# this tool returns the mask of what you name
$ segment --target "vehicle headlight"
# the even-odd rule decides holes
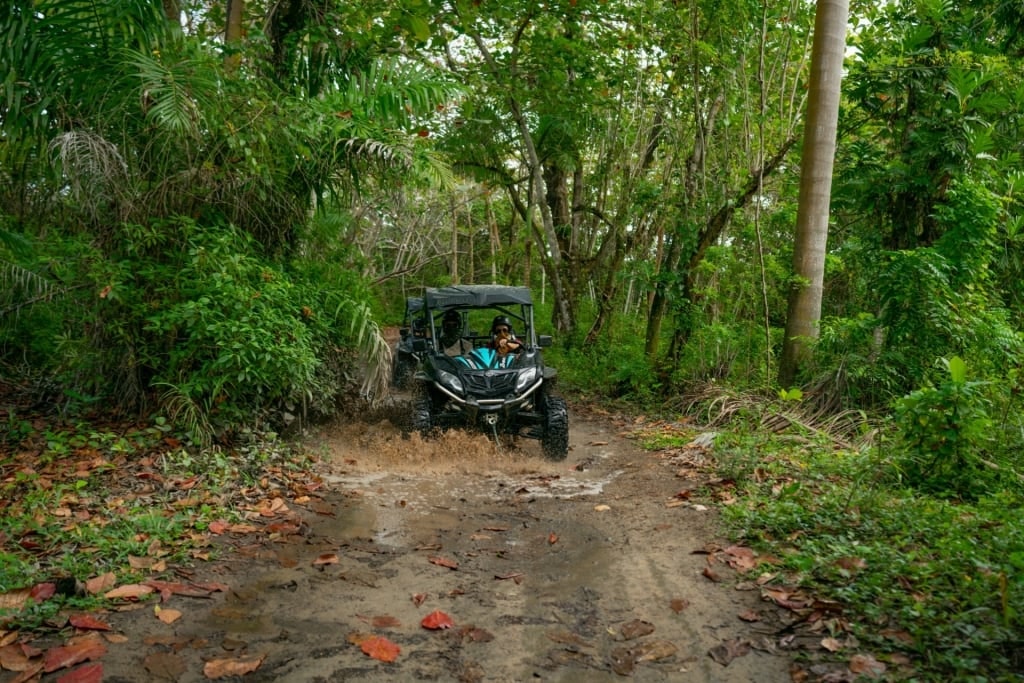
[[[523,391],[535,382],[537,377],[537,368],[533,367],[520,371],[516,383],[516,392],[518,393]]]
[[[441,370],[438,374],[439,382],[445,387],[458,393],[463,393],[463,386],[461,381],[455,374]]]

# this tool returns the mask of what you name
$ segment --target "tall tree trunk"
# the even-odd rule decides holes
[[[457,213],[454,195],[449,197],[449,205],[451,217],[451,239],[450,262],[450,274],[452,284],[456,285],[460,284],[459,273],[458,248],[459,244],[458,235],[458,228]]]
[[[244,0],[227,0],[225,35],[225,44],[227,51],[225,58],[225,67],[230,71],[234,70],[240,64],[241,58],[240,45],[243,35]]]
[[[491,280],[491,284],[497,284],[497,256],[500,245],[500,240],[497,223],[494,216],[491,198],[489,189],[484,193],[485,205],[485,218],[489,232],[490,258],[491,266],[490,270]]]
[[[831,189],[843,63],[849,7],[848,0],[819,0],[817,4],[808,99],[807,119],[803,147],[803,160],[793,258],[794,277],[789,296],[786,326],[779,372],[779,383],[788,388],[812,354],[810,342],[818,337],[821,308]]]

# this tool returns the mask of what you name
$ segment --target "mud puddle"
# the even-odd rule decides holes
[[[737,591],[727,566],[714,568],[724,579],[716,584],[705,576],[710,556],[700,550],[719,540],[711,511],[668,504],[681,486],[672,469],[653,455],[638,451],[610,421],[575,419],[570,437],[571,451],[566,462],[546,462],[535,443],[506,444],[500,449],[483,437],[453,431],[435,440],[405,439],[388,423],[340,426],[318,435],[326,489],[319,501],[286,503],[302,519],[299,532],[234,540],[234,553],[199,569],[195,576],[224,582],[230,589],[208,601],[172,596],[184,617],[170,625],[153,618],[152,608],[114,615],[116,627],[130,639],[104,656],[105,681],[205,681],[210,661],[256,662],[249,674],[229,680],[264,681],[681,681],[788,681],[789,659],[766,634],[778,628],[775,615],[755,591]],[[370,636],[381,636],[400,648],[395,662],[381,662],[365,654],[360,645]],[[454,627],[428,631],[420,622],[436,609],[450,616]],[[728,658],[708,656],[714,649],[733,652]],[[737,616],[763,615],[753,626]]]

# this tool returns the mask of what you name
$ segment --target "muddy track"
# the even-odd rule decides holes
[[[298,533],[265,533],[228,539],[230,553],[197,568],[191,579],[222,582],[231,588],[204,600],[174,595],[167,605],[181,610],[184,617],[169,625],[155,618],[152,607],[108,616],[127,643],[113,644],[104,659],[104,681],[204,681],[207,662],[221,660],[258,662],[253,672],[226,680],[267,681],[621,681],[789,681],[790,653],[779,650],[780,613],[754,590],[736,590],[740,576],[725,563],[714,511],[675,498],[680,489],[693,487],[701,474],[684,462],[637,450],[624,425],[609,417],[572,413],[569,458],[557,464],[543,459],[537,442],[508,443],[500,452],[484,438],[454,431],[432,440],[406,439],[388,420],[335,426],[321,431],[310,444],[321,453],[325,486],[320,499],[285,501]],[[390,664],[364,654],[361,645],[369,635],[385,637],[401,649]],[[436,609],[452,617],[453,628],[428,631],[420,621]]]

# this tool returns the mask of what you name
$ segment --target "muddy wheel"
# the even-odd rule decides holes
[[[393,386],[399,389],[404,389],[408,387],[415,371],[415,362],[405,354],[401,354],[396,357],[393,370],[392,382]]]
[[[421,396],[414,399],[412,409],[411,423],[410,426],[412,431],[418,432],[423,436],[427,436],[433,428],[432,411],[432,402],[430,398]]]
[[[567,405],[563,399],[555,397],[548,397],[545,403],[545,418],[543,435],[541,441],[543,452],[548,459],[555,460],[563,460],[568,456],[569,434],[569,426]]]

